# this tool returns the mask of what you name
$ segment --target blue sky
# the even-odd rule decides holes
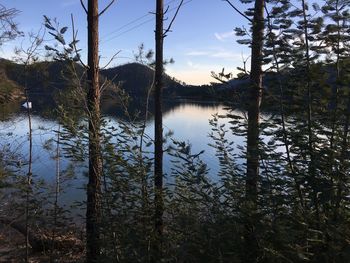
[[[173,26],[173,30],[165,40],[165,57],[174,58],[175,64],[167,66],[166,73],[190,84],[204,84],[214,80],[210,76],[211,71],[220,71],[224,66],[227,71],[236,72],[236,67],[242,65],[242,56],[248,57],[250,52],[247,48],[236,43],[236,38],[233,33],[234,27],[246,24],[245,20],[240,16],[226,3],[221,0],[185,0],[186,4],[182,8]],[[155,0],[117,0],[113,6],[100,18],[100,43],[101,67],[115,53],[120,51],[119,56],[111,66],[122,64],[133,61],[133,53],[142,42],[147,49],[154,47],[154,15],[150,14],[155,8]],[[25,32],[38,31],[43,22],[43,15],[57,19],[62,26],[70,26],[70,14],[74,15],[75,25],[80,40],[79,47],[86,50],[86,16],[78,0],[3,0],[2,4],[8,8],[13,7],[21,11],[16,20],[19,25],[20,30]],[[14,55],[12,51],[16,45],[25,44],[25,40],[19,39],[1,47],[0,56],[10,58]],[[180,0],[164,0],[170,11],[167,17],[171,18]],[[109,0],[99,0],[100,10],[108,4]],[[237,2],[237,6],[242,8],[238,1],[233,2]],[[50,35],[46,35],[46,39],[50,39]],[[87,56],[84,51],[81,56]]]

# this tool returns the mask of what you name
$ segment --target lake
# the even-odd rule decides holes
[[[215,178],[218,171],[218,161],[215,155],[215,150],[208,145],[212,142],[208,135],[211,131],[211,127],[208,120],[215,114],[225,114],[227,111],[223,104],[213,103],[207,103],[179,101],[178,102],[166,103],[164,114],[164,132],[173,131],[173,138],[177,140],[189,142],[192,146],[192,152],[197,153],[204,150],[201,159],[207,164],[210,169],[210,177]],[[33,167],[32,171],[35,178],[44,179],[46,183],[54,189],[56,165],[56,146],[54,142],[59,125],[57,121],[45,118],[35,111],[35,105],[32,119],[33,141]],[[13,155],[8,155],[5,159],[8,163],[15,162],[19,170],[18,172],[25,176],[28,168],[26,164],[28,159],[29,146],[28,135],[28,118],[25,110],[15,107],[16,111],[12,114],[7,112],[0,123],[0,146],[3,151],[14,153]],[[76,201],[81,201],[85,199],[85,193],[82,189],[87,182],[86,173],[86,163],[75,163],[66,158],[61,158],[60,163],[60,168],[62,171],[69,168],[75,168],[75,178],[68,181],[69,187],[65,187],[66,193],[61,196],[61,202],[67,204]],[[165,154],[164,159],[164,169],[166,174],[169,174],[172,166],[170,155]],[[146,132],[150,137],[153,137],[153,121],[151,117],[147,123]],[[229,135],[228,140],[234,140],[236,144],[243,144],[243,138]],[[109,113],[108,118],[110,118],[112,125],[116,125],[120,117]],[[220,121],[227,124],[226,120]]]

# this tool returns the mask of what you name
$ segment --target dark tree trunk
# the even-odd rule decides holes
[[[87,75],[88,85],[88,99],[89,129],[89,180],[87,188],[87,200],[86,223],[86,232],[87,236],[86,243],[87,248],[86,257],[88,263],[97,262],[101,251],[100,236],[101,206],[101,188],[102,162],[100,144],[100,99],[99,74],[98,37],[99,39],[98,30],[98,0],[88,0],[88,71]]]
[[[155,200],[155,212],[154,216],[155,224],[155,233],[154,248],[152,260],[154,262],[159,262],[161,259],[163,228],[163,213],[164,209],[163,200],[163,130],[162,107],[163,70],[163,44],[164,36],[163,27],[164,5],[163,0],[157,0],[156,13],[156,30],[155,34],[156,48],[155,82],[154,98],[155,102],[155,147],[154,174]]]
[[[245,234],[247,252],[246,255],[246,262],[257,262],[258,256],[258,246],[256,234],[256,217],[258,197],[259,164],[259,133],[260,111],[260,107],[262,96],[262,54],[264,31],[264,0],[256,0],[255,2],[253,23],[252,27],[253,31],[253,35],[251,51],[251,74],[250,78],[251,82],[250,89],[250,94],[248,112],[248,123],[247,146],[247,164],[246,187],[246,198],[250,216],[247,217],[246,228],[246,236]]]

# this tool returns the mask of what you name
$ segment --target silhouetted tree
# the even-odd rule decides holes
[[[164,209],[163,198],[163,128],[162,105],[163,74],[164,71],[163,66],[163,46],[164,36],[163,32],[164,12],[164,4],[163,0],[157,0],[156,9],[156,43],[155,54],[156,58],[155,67],[154,95],[155,115],[155,148],[154,171],[155,201],[155,213],[154,217],[155,229],[154,252],[152,260],[154,262],[158,262],[161,257],[162,244],[163,226],[163,213]]]
[[[247,204],[251,213],[247,218],[246,231],[246,236],[247,262],[257,262],[259,254],[258,251],[258,243],[256,235],[256,225],[258,194],[259,168],[259,133],[260,111],[260,106],[262,98],[262,93],[263,89],[262,84],[262,77],[263,73],[262,69],[263,57],[262,53],[264,38],[264,0],[255,0],[254,15],[252,22],[251,64],[250,79],[251,80],[248,110],[247,152],[247,163],[246,186],[246,194]]]
[[[100,134],[101,119],[100,104],[101,93],[99,81],[99,16],[101,15],[113,4],[114,0],[112,0],[106,8],[99,13],[98,4],[98,0],[88,0],[88,8],[86,9],[82,1],[81,2],[87,14],[88,26],[88,64],[87,79],[88,87],[87,104],[88,108],[89,150],[89,181],[87,187],[87,206],[86,217],[87,251],[86,256],[87,262],[98,262],[101,251],[100,229],[101,217],[101,189],[102,167],[101,141]]]
[[[163,199],[163,133],[162,98],[162,94],[164,83],[164,66],[163,45],[164,39],[169,32],[178,13],[184,1],[181,1],[174,15],[167,28],[164,29],[164,0],[156,0],[156,19],[155,42],[156,40],[155,49],[155,66],[154,89],[155,120],[155,138],[154,167],[155,205],[155,211],[154,215],[155,225],[155,233],[154,252],[152,260],[154,262],[160,262],[162,257],[161,254],[162,249],[163,221],[164,204]]]

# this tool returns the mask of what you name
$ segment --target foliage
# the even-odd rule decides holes
[[[349,2],[344,0],[328,0],[321,6],[312,3],[268,0],[266,4],[266,26],[264,47],[265,89],[264,102],[270,111],[264,113],[261,119],[259,149],[260,169],[258,187],[258,202],[255,208],[247,201],[245,180],[246,158],[246,148],[229,138],[247,137],[246,96],[247,92],[243,82],[239,95],[230,97],[234,99],[227,107],[225,115],[214,115],[210,121],[212,131],[209,135],[219,166],[217,174],[200,159],[203,152],[193,153],[190,143],[177,141],[171,133],[167,139],[165,153],[171,156],[172,164],[164,192],[164,235],[163,246],[164,262],[245,262],[247,248],[243,236],[246,231],[247,221],[258,222],[254,225],[259,251],[259,262],[346,262],[350,256],[349,205],[349,133],[350,117]],[[130,96],[127,91],[106,81],[118,101],[118,106],[124,113],[124,117],[118,119],[118,125],[112,125],[108,117],[103,118],[101,136],[103,163],[103,187],[102,262],[150,262],[152,244],[155,240],[154,223],[153,152],[151,148],[154,139],[145,132],[146,122],[142,120],[143,113],[129,111]],[[60,63],[62,75],[73,81],[57,103],[60,104],[61,145],[66,157],[84,164],[88,154],[87,143],[88,134],[86,105],[85,70],[75,65],[80,64],[76,40],[68,41],[64,38],[68,28],[55,25],[52,20],[45,18],[45,25],[59,44],[46,47]],[[52,227],[52,210],[43,210],[44,204],[52,204],[50,197],[43,197],[38,183],[38,192],[31,208],[50,221],[47,227]],[[239,43],[251,45],[250,32],[243,28],[236,28],[237,35],[242,38]],[[136,58],[147,64],[153,55],[141,46]],[[60,219],[57,226],[59,230],[66,231],[62,225],[67,221],[65,208],[59,207]],[[110,79],[117,72],[123,75],[123,70],[108,69],[101,72]],[[232,76],[223,70],[214,77],[226,82]],[[245,14],[251,18],[253,1],[242,1],[249,5]],[[129,65],[132,69],[127,74],[139,74],[137,68],[142,66]],[[142,67],[140,74],[152,75],[152,69]],[[243,66],[242,78],[249,74]],[[1,166],[5,166],[6,158],[2,158]],[[72,104],[76,104],[74,109],[66,107]],[[126,89],[131,93],[140,91],[136,90]],[[240,112],[233,105],[240,105]],[[18,194],[23,198],[23,191]]]

